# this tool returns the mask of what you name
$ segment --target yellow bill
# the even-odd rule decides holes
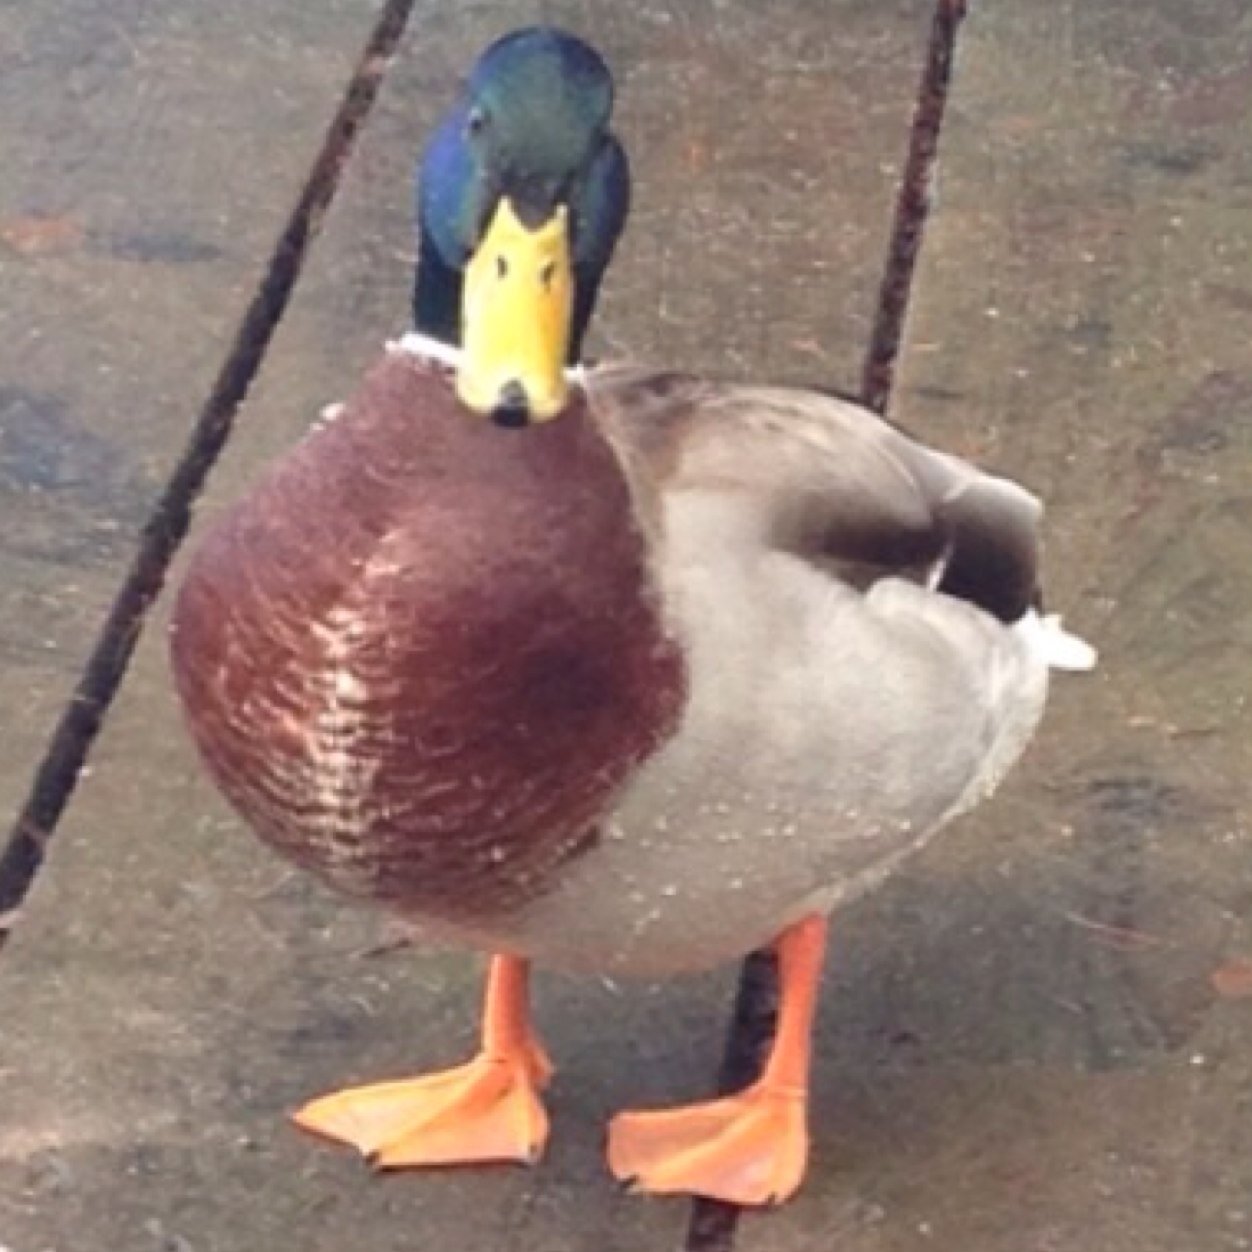
[[[464,275],[462,318],[463,359],[457,377],[457,392],[464,404],[483,414],[524,409],[530,420],[541,421],[558,416],[566,405],[568,390],[564,370],[571,331],[573,284],[566,208],[561,205],[547,221],[532,231],[521,222],[508,198],[502,199],[481,243],[468,264]]]

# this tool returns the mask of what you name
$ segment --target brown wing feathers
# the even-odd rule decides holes
[[[610,367],[591,374],[593,405],[627,462],[642,461],[663,492],[687,489],[722,490],[753,500],[760,513],[760,531],[768,544],[846,570],[856,586],[893,573],[923,579],[944,593],[971,602],[1004,622],[1016,621],[1038,598],[1038,502],[1023,489],[949,456],[929,450],[868,411],[836,397],[811,391],[747,387],[676,374],[648,373],[626,367]]]

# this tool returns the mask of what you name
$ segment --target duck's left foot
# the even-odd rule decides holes
[[[644,1192],[696,1194],[746,1206],[778,1205],[796,1192],[804,1176],[808,1149],[805,1096],[802,1090],[776,1087],[762,1082],[737,1095],[674,1109],[623,1113],[614,1118],[609,1129],[608,1157],[610,1169],[619,1181]]]
[[[814,915],[791,926],[775,941],[779,965],[780,1002],[777,1034],[761,1079],[739,1094],[678,1109],[622,1113],[610,1124],[608,1152],[609,1167],[620,1181],[646,1192],[696,1194],[748,1207],[781,1203],[795,1193],[804,1178],[808,1154],[807,1097],[811,1030],[826,934],[826,919]]]

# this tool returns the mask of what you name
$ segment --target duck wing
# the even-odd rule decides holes
[[[868,410],[838,397],[810,390],[742,385],[627,366],[604,366],[588,373],[587,386],[597,415],[645,500],[679,492],[711,493],[725,498],[763,546],[806,559],[854,586],[866,588],[885,576],[904,577],[973,604],[1006,624],[1022,618],[1039,599],[1039,500],[1015,483],[985,473],[958,458],[926,448]]]

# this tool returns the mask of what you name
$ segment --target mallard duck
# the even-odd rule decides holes
[[[527,1008],[531,964],[648,978],[711,965],[773,943],[780,960],[780,1029],[760,1079],[740,1094],[683,1108],[622,1113],[609,1126],[611,1172],[645,1191],[699,1193],[746,1205],[780,1201],[796,1191],[806,1167],[810,1038],[829,911],[868,889],[951,819],[988,794],[1024,748],[1043,710],[1049,666],[1088,668],[1092,652],[1039,610],[1038,502],[1022,488],[920,444],[858,406],[814,391],[739,385],[621,365],[573,370],[628,205],[628,162],[610,127],[614,84],[599,54],[557,29],[528,28],[490,46],[430,143],[421,164],[415,332],[389,347],[342,410],[307,436],[202,537],[178,596],[172,624],[172,665],[193,738],[224,795],[264,840],[335,887],[395,910],[425,935],[491,953],[479,1055],[452,1071],[326,1095],[295,1115],[300,1126],[356,1147],[380,1168],[538,1157],[549,1130],[541,1094],[551,1070]]]

